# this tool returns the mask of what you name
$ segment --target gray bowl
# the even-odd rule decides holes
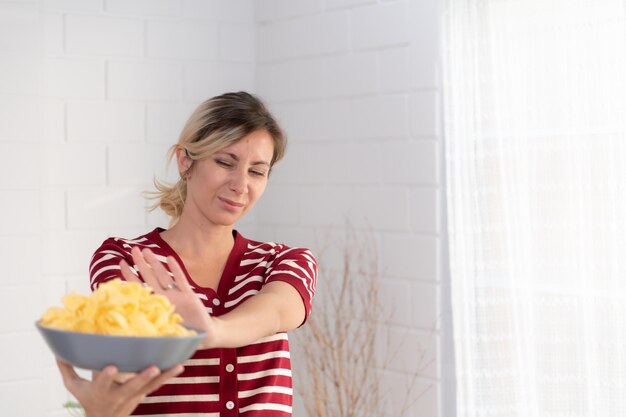
[[[139,372],[152,365],[164,370],[183,362],[193,355],[201,341],[206,337],[205,333],[197,331],[198,335],[192,336],[158,337],[141,337],[115,336],[65,331],[43,326],[37,321],[35,325],[54,354],[59,358],[79,368],[93,370],[100,370],[108,365],[115,365],[120,372]]]

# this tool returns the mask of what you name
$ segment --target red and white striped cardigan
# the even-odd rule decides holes
[[[286,417],[292,415],[292,383],[289,344],[286,333],[277,333],[240,348],[226,348],[199,350],[185,364],[184,372],[151,394],[136,409],[132,415],[192,417]],[[300,294],[305,305],[306,317],[310,313],[316,282],[317,264],[309,250],[301,248],[290,248],[279,243],[250,241],[234,231],[235,243],[227,262],[217,290],[201,287],[193,282],[177,254],[160,236],[161,229],[157,228],[149,233],[134,239],[108,238],[96,251],[92,258],[90,266],[91,289],[95,289],[100,283],[120,276],[119,263],[122,258],[132,265],[131,247],[150,248],[164,263],[167,256],[173,256],[181,265],[193,290],[206,307],[208,314],[219,316],[235,308],[245,300],[259,292],[263,285],[272,281],[281,281],[291,284]]]

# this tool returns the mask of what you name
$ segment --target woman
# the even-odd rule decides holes
[[[202,103],[190,118],[169,155],[176,158],[181,179],[172,187],[156,182],[158,204],[173,220],[168,230],[158,228],[135,239],[109,238],[96,251],[90,264],[91,289],[121,274],[125,280],[146,282],[159,294],[167,296],[188,325],[206,332],[207,336],[194,356],[181,367],[175,367],[161,374],[155,367],[129,378],[121,378],[114,367],[107,367],[90,381],[82,380],[69,365],[59,362],[65,385],[83,405],[88,417],[137,415],[232,416],[262,417],[291,415],[292,390],[287,332],[303,324],[310,311],[316,278],[316,261],[308,250],[269,242],[263,243],[246,239],[234,229],[235,223],[251,209],[264,192],[271,169],[283,156],[286,143],[281,129],[260,100],[246,92],[224,94]]]

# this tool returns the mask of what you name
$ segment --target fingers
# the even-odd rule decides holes
[[[174,257],[168,255],[167,262],[170,269],[173,274],[173,278],[175,283],[181,291],[191,291],[191,289],[183,271],[181,267]]]
[[[156,272],[152,267],[146,260],[144,253],[149,253],[153,252],[149,249],[144,249],[143,251],[136,246],[130,251],[133,257],[133,262],[135,262],[135,267],[141,276],[145,283],[149,285],[155,292],[160,291],[163,286],[157,276],[155,272]]]
[[[135,265],[144,281],[154,289],[162,288],[159,281],[156,277],[152,268],[146,261],[141,250],[136,246],[132,248],[131,252]],[[145,249],[146,252],[150,249]]]
[[[174,376],[179,375],[184,369],[182,365],[177,365],[162,373],[157,367],[153,366],[145,369],[135,377],[126,382],[123,386],[120,387],[137,396],[145,395],[153,391],[162,385],[168,380]]]
[[[92,381],[93,385],[96,390],[101,392],[105,392],[111,389],[115,382],[115,379],[118,374],[118,369],[114,366],[107,366],[100,371],[102,372],[95,373]]]
[[[136,282],[141,283],[141,279],[139,278],[133,270],[124,259],[122,259],[119,264],[122,275],[125,280],[129,282]]]
[[[151,381],[144,387],[144,391],[146,394],[150,393],[154,391],[170,379],[181,374],[184,370],[184,367],[181,365],[177,365],[169,369],[164,372],[156,378]]]
[[[115,379],[121,375],[115,366],[108,366],[98,372],[94,372],[91,381],[81,378],[76,372],[72,366],[57,358],[57,364],[66,387],[81,403],[86,410],[91,410],[92,415],[128,415],[145,396],[154,391],[170,379],[182,373],[184,369],[182,365],[177,365],[163,372],[155,366],[151,366],[122,384],[116,383]]]
[[[159,289],[164,287],[164,285],[171,281],[169,274],[160,261],[156,257],[156,256],[151,250],[146,248],[141,250],[137,247],[133,247],[131,253],[136,266],[144,280],[154,289]]]
[[[144,281],[154,289],[158,289],[163,288],[173,281],[180,290],[190,290],[186,277],[182,269],[176,259],[170,256],[166,259],[170,271],[167,270],[163,264],[151,250],[147,248],[141,250],[137,247],[134,247],[131,252],[136,266]],[[129,275],[130,269],[127,264],[124,266],[120,263],[124,276]]]
[[[57,358],[56,362],[62,377],[64,384],[69,391],[73,393],[75,392],[81,382],[86,381],[78,375],[72,366],[65,362]]]
[[[116,375],[115,375],[114,379],[115,383],[119,384],[123,384],[137,375],[136,373],[128,373],[124,372],[124,373],[121,372]]]
[[[141,252],[145,259],[152,269],[159,282],[161,289],[167,285],[172,283],[172,279],[170,274],[153,252],[148,249],[145,249]]]
[[[126,382],[123,387],[134,393],[134,395],[138,395],[142,392],[142,388],[146,386],[149,382],[160,374],[160,370],[155,366],[152,366],[145,369],[135,377]]]

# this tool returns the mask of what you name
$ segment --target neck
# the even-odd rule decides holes
[[[234,244],[233,231],[233,226],[228,226],[216,225],[205,222],[194,221],[190,216],[183,215],[176,224],[169,229],[161,233],[161,237],[176,250],[179,255],[184,256],[202,256],[208,252],[213,253],[230,252]]]

